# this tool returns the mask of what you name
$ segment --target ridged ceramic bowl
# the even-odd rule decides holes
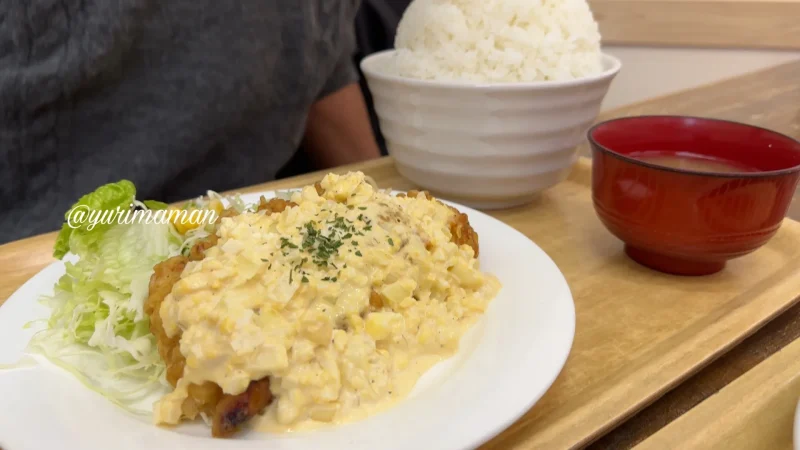
[[[722,270],[727,261],[753,252],[771,239],[778,230],[788,210],[800,177],[800,142],[770,130],[729,121],[681,116],[642,116],[616,119],[595,125],[588,133],[593,152],[592,191],[596,212],[607,229],[625,243],[625,251],[633,260],[658,271],[681,275],[708,275]],[[719,164],[724,164],[725,170],[717,171]]]
[[[603,54],[603,73],[572,81],[502,84],[476,84],[410,79],[387,74],[385,68],[390,65],[394,49],[371,55],[362,61],[361,66],[369,87],[389,153],[395,160],[399,172],[409,180],[439,196],[479,209],[500,209],[528,203],[539,193],[565,179],[577,157],[577,147],[585,138],[585,133],[594,121],[612,81],[622,66],[618,59]]]

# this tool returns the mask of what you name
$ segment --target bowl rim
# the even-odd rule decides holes
[[[397,49],[389,49],[373,53],[363,58],[359,64],[361,70],[367,78],[372,78],[413,87],[424,87],[444,89],[462,89],[466,88],[477,90],[495,91],[500,90],[507,91],[538,90],[579,86],[594,82],[612,79],[621,70],[622,64],[620,59],[605,52],[601,52],[603,66],[609,68],[599,73],[575,79],[560,81],[506,82],[493,83],[452,80],[434,80],[410,78],[386,73],[371,67],[374,62],[396,53]]]
[[[677,173],[683,175],[722,178],[764,178],[791,174],[800,171],[800,164],[788,168],[769,171],[747,172],[716,172],[675,168],[651,163],[624,155],[598,143],[593,136],[594,130],[609,123],[627,121],[633,119],[660,118],[677,119],[691,119],[700,121],[728,123],[738,126],[765,131],[776,136],[783,138],[800,146],[800,141],[790,136],[767,128],[726,119],[721,119],[688,115],[650,114],[619,117],[598,122],[587,131],[586,136],[592,147],[608,154],[618,159],[640,166],[662,171]]]

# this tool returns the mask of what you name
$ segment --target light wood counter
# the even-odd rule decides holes
[[[800,50],[800,1],[796,0],[590,0],[590,5],[599,24],[604,44],[623,45],[712,47]]]

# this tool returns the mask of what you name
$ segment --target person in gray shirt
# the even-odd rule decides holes
[[[208,189],[223,191],[271,180],[302,143],[318,167],[327,168],[380,156],[359,85],[353,55],[355,51],[354,20],[360,0],[4,0],[0,2],[0,243],[60,228],[67,209],[82,195],[105,183],[129,178],[137,187],[137,198],[172,202],[204,194]]]

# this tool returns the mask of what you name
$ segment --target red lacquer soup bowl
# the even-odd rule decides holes
[[[800,175],[800,142],[770,130],[727,121],[683,116],[639,116],[606,121],[591,128],[588,133],[593,152],[592,188],[594,205],[599,218],[609,231],[624,242],[626,253],[638,263],[659,271],[682,275],[706,275],[722,270],[728,260],[748,254],[765,244],[778,230],[792,200]]]

